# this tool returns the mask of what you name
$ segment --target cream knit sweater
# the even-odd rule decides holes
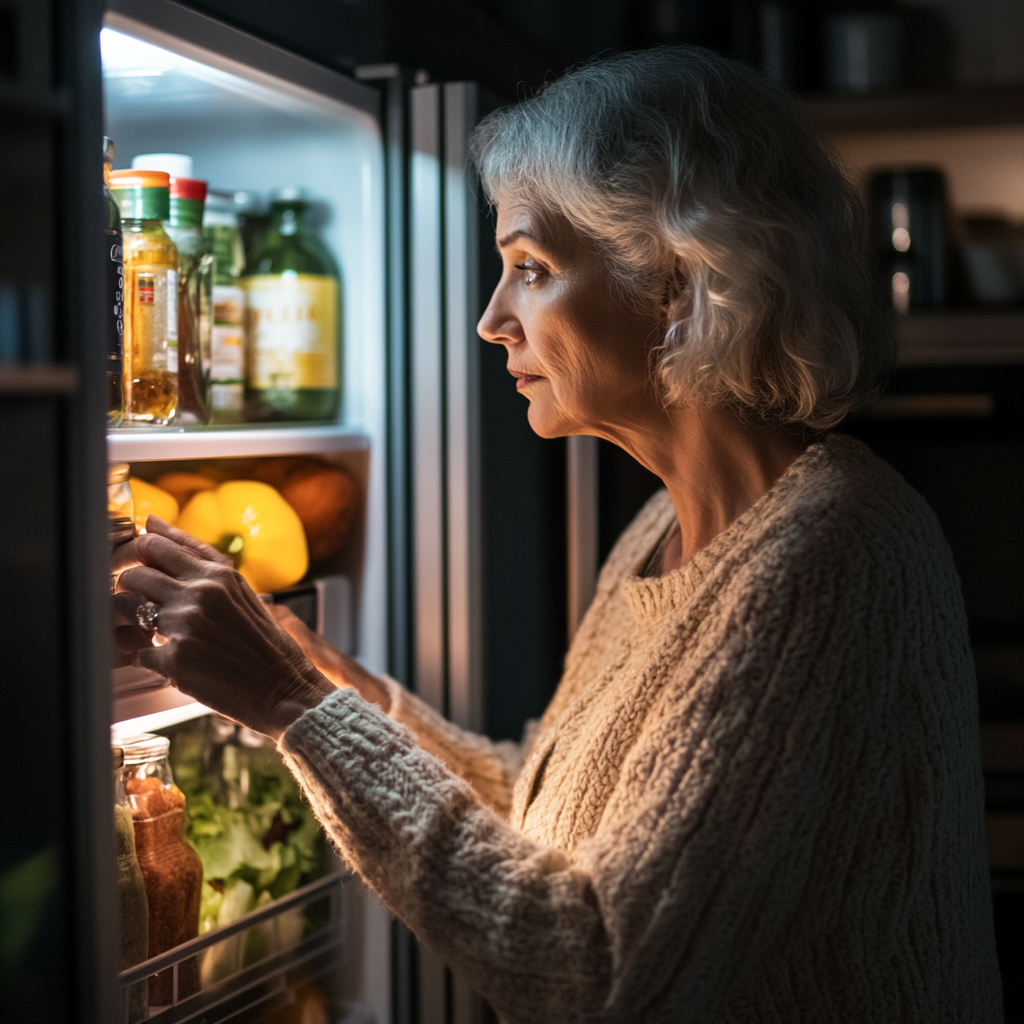
[[[620,540],[601,574],[597,595],[572,645],[561,684],[527,750],[463,734],[395,684],[391,719],[347,689],[332,696],[288,728],[280,747],[342,853],[407,923],[514,1024],[657,1022],[825,1024],[844,1022],[997,1022],[1002,1020],[984,842],[975,685],[958,580],[937,520],[918,494],[856,441],[836,436],[807,450],[769,492],[684,567],[659,579],[636,576],[674,513],[664,491],[652,499]]]

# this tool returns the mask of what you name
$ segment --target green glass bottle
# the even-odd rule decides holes
[[[246,295],[248,343],[247,419],[256,420],[333,420],[338,416],[341,388],[341,291],[338,269],[329,251],[305,220],[309,203],[300,189],[279,189],[271,198],[270,227],[243,280]]]
[[[123,366],[124,276],[123,259],[123,240],[119,208],[109,189],[109,179],[114,157],[114,142],[105,136],[103,140],[104,170],[103,194],[105,207],[104,248],[103,258],[105,283],[104,302],[104,330],[107,354],[106,378],[107,382],[107,422],[110,427],[120,426],[124,417]]]

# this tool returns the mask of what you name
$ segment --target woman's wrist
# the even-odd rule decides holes
[[[337,691],[336,685],[310,665],[308,671],[300,671],[294,685],[278,699],[271,710],[267,727],[264,731],[277,742],[290,725],[307,711],[317,707],[324,699]]]

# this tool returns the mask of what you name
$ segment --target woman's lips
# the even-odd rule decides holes
[[[516,387],[519,392],[528,386],[544,378],[539,375],[534,375],[521,371],[510,369],[508,370],[516,379]]]

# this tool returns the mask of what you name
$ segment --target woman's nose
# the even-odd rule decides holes
[[[502,301],[501,293],[502,289],[499,283],[478,323],[477,330],[480,337],[489,342],[500,344],[513,344],[523,340],[524,336],[522,327],[517,317]]]

